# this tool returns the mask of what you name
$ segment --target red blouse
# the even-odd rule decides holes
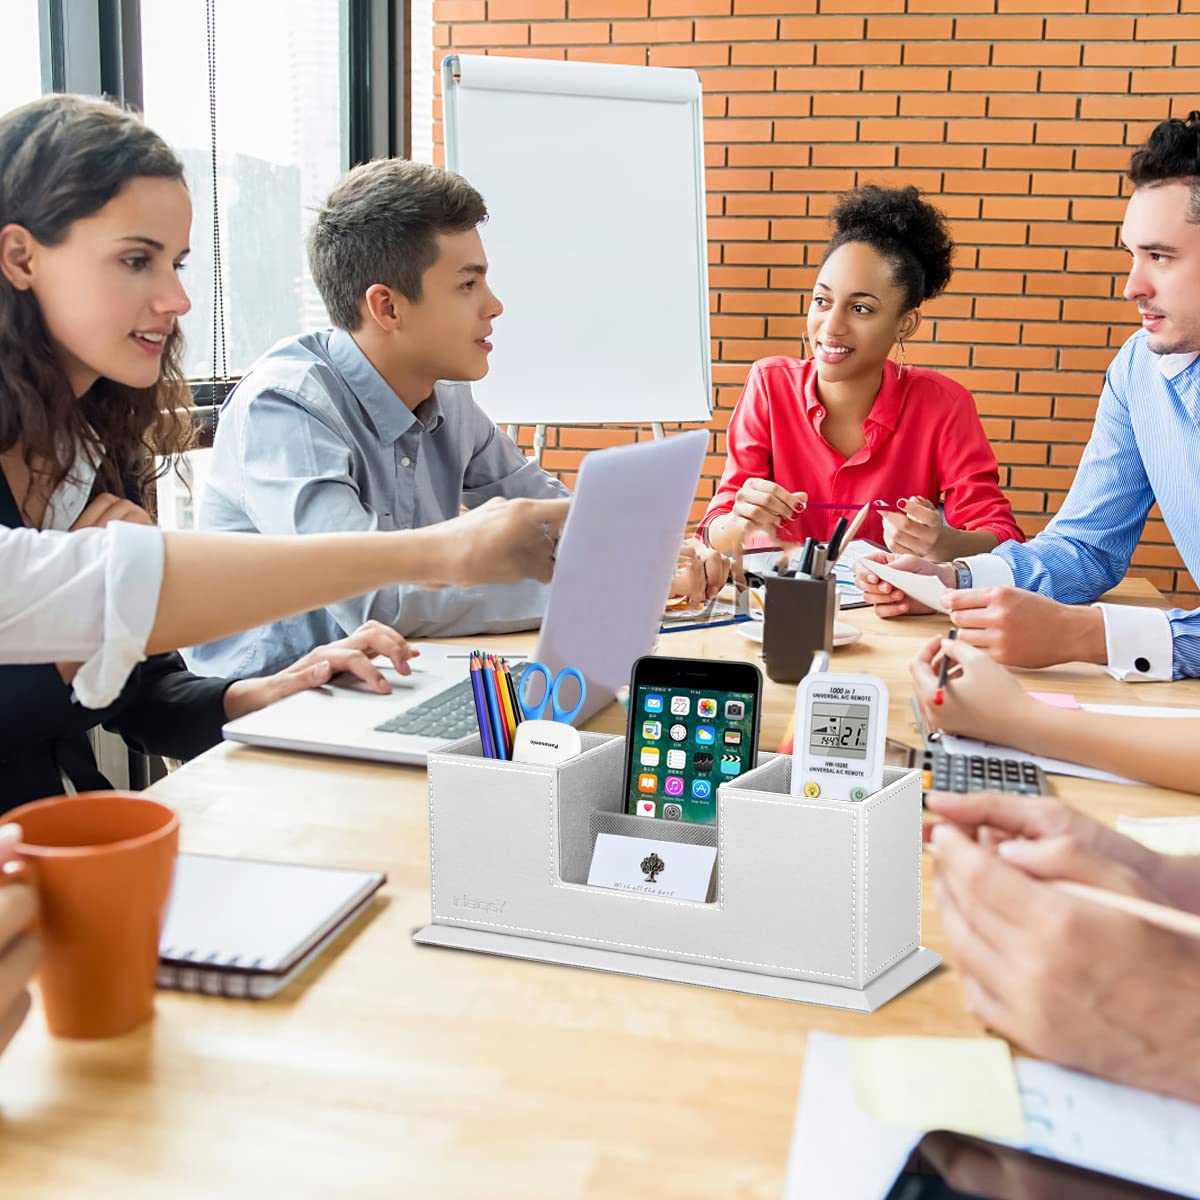
[[[699,528],[732,509],[737,492],[749,478],[768,478],[790,491],[806,491],[811,507],[779,526],[777,537],[782,542],[798,542],[809,536],[827,541],[839,516],[851,517],[867,501],[882,500],[893,506],[897,500],[916,494],[943,505],[946,524],[963,530],[992,530],[1000,540],[1025,541],[999,485],[998,465],[968,390],[933,370],[907,366],[900,375],[892,361],[885,363],[881,386],[864,426],[865,445],[848,460],[820,435],[825,409],[816,392],[816,362],[779,356],[758,361],[751,370],[727,430],[727,467]],[[883,544],[883,522],[879,513],[870,513],[858,536]]]

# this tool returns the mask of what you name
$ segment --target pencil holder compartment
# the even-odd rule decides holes
[[[483,759],[477,736],[451,744],[429,757],[432,923],[415,936],[418,942],[632,974],[870,1011],[940,963],[938,956],[920,946],[921,807],[918,772],[886,769],[883,789],[859,804],[789,796],[791,756],[773,757],[718,790],[716,826],[692,826],[624,814],[624,739],[584,733],[584,753],[555,767]],[[714,889],[707,903],[586,885],[592,850],[599,831],[672,840],[716,838],[717,860]]]
[[[769,574],[764,577],[765,592],[764,607],[763,654],[765,673],[774,682],[797,682],[806,675],[811,665],[813,653],[821,649],[831,654],[837,607],[836,580],[832,573],[825,578],[788,577]]]

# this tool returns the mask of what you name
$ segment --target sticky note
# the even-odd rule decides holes
[[[1053,707],[1078,710],[1081,706],[1073,694],[1037,692],[1030,692],[1029,695],[1040,702]]]
[[[859,1108],[879,1122],[892,1127],[924,1131],[943,1129],[981,1137],[1019,1138],[1026,1127],[1014,1068],[1007,1042],[993,1038],[964,1038],[881,1037],[850,1040],[850,1058],[853,1087]]]

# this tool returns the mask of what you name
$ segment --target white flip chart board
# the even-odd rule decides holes
[[[467,178],[483,195],[491,215],[481,231],[489,262],[489,280],[506,309],[495,325],[490,373],[473,387],[478,401],[495,421],[546,424],[708,421],[712,412],[701,91],[695,71],[492,57],[449,56],[443,66],[447,165]]]

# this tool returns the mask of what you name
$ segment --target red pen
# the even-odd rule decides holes
[[[941,667],[939,672],[938,683],[933,700],[934,706],[942,706],[944,702],[944,695],[948,680],[948,673],[950,665],[950,656],[943,652]],[[952,627],[948,635],[950,640],[956,639],[958,634],[958,627]]]

